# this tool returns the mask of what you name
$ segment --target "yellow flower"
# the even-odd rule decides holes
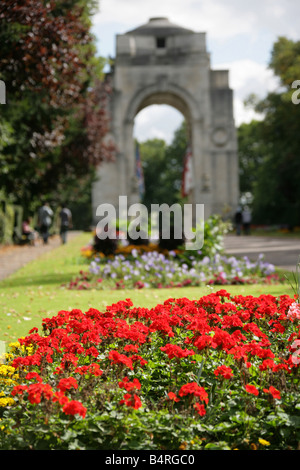
[[[16,369],[14,367],[5,365],[0,365],[0,376],[6,376],[10,377],[13,376],[16,371]]]
[[[0,407],[4,407],[13,405],[15,402],[12,398],[8,397],[3,397],[5,398],[0,398]]]
[[[252,443],[250,445],[251,450],[257,450],[257,448],[256,444]]]
[[[187,442],[183,441],[185,442],[182,442],[182,443],[179,447],[180,450],[185,450],[187,445]]]
[[[269,446],[270,444],[271,443],[261,438],[260,438],[258,439],[260,444],[264,446]]]

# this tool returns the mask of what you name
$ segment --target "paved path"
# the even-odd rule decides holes
[[[273,264],[276,266],[288,271],[295,271],[297,262],[300,255],[300,238],[277,237],[260,236],[242,236],[230,235],[225,237],[225,252],[228,254],[232,254],[238,256],[247,256],[251,260],[256,260],[259,254],[264,254],[265,261]]]
[[[0,246],[0,280],[4,279],[25,265],[29,262],[37,258],[43,254],[50,251],[55,248],[61,245],[60,237],[56,235],[50,238],[48,244],[44,245],[40,239],[36,246],[25,245],[21,246]],[[70,231],[68,234],[68,241],[82,232],[74,231]]]

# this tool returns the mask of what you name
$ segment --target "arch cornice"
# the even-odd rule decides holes
[[[182,113],[188,121],[195,120],[201,120],[202,117],[199,111],[200,106],[197,106],[192,96],[188,91],[173,83],[165,83],[161,84],[157,83],[139,89],[134,95],[130,101],[127,110],[125,118],[125,123],[132,123],[136,115],[143,109],[148,106],[155,104],[164,104],[172,106]]]

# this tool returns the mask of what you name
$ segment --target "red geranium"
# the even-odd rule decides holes
[[[254,386],[250,384],[247,384],[245,387],[245,389],[248,393],[258,396],[259,394],[259,393],[258,389]]]
[[[169,392],[168,395],[170,400],[172,400],[176,402],[179,402],[180,400],[176,395],[175,393],[171,392]]]
[[[281,395],[279,390],[278,390],[272,386],[270,386],[269,389],[264,388],[263,391],[266,393],[271,394],[274,399],[278,399],[279,400],[281,399]]]
[[[203,404],[197,403],[196,404],[195,402],[194,407],[197,411],[200,416],[204,416],[206,414],[206,410]]]
[[[87,410],[88,409],[84,407],[81,402],[74,400],[72,400],[65,404],[63,408],[63,412],[68,415],[74,415],[78,414],[83,418],[85,418]]]
[[[40,403],[42,398],[46,398],[44,399],[49,400],[53,395],[53,391],[50,385],[48,384],[36,383],[38,384],[31,384],[28,388],[28,399],[32,404],[36,404]]]
[[[63,392],[70,389],[71,388],[77,389],[78,387],[78,385],[76,379],[72,377],[67,377],[69,378],[64,378],[60,380],[58,385],[57,388],[61,391]]]
[[[233,377],[232,369],[229,367],[227,367],[223,365],[221,366],[219,366],[216,370],[215,368],[214,374],[217,376],[221,376],[225,379],[229,379],[232,377]]]
[[[130,393],[126,393],[123,400],[120,400],[120,404],[124,404],[129,407],[136,409],[140,408],[142,405],[140,398],[135,394],[131,395]]]
[[[208,403],[208,395],[204,388],[200,386],[195,382],[191,382],[191,383],[186,384],[181,387],[178,394],[182,397],[190,394],[195,396],[207,403]]]
[[[120,388],[124,388],[127,391],[131,391],[135,389],[139,390],[140,388],[141,390],[141,385],[138,379],[136,378],[134,378],[132,382],[130,382],[128,377],[124,377],[124,379],[118,383]]]

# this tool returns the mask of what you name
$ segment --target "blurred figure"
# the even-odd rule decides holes
[[[44,202],[38,213],[38,224],[40,229],[40,233],[43,239],[44,244],[48,243],[49,234],[49,230],[52,223],[53,212],[51,208],[50,207],[48,202]]]
[[[31,218],[27,218],[29,219],[24,220],[22,226],[22,235],[26,237],[30,244],[34,246],[38,237],[38,235],[36,231],[32,228],[30,224],[31,222]]]
[[[65,206],[67,205],[63,205],[62,209],[60,212],[60,234],[62,242],[64,245],[67,241],[67,233],[70,228],[72,228],[72,214],[70,210]]]
[[[236,212],[235,215],[235,219],[236,235],[241,235],[242,227],[243,220],[242,211],[241,207],[238,207]]]
[[[245,236],[250,234],[251,218],[251,213],[247,205],[245,207],[242,214],[243,220],[243,228]]]

